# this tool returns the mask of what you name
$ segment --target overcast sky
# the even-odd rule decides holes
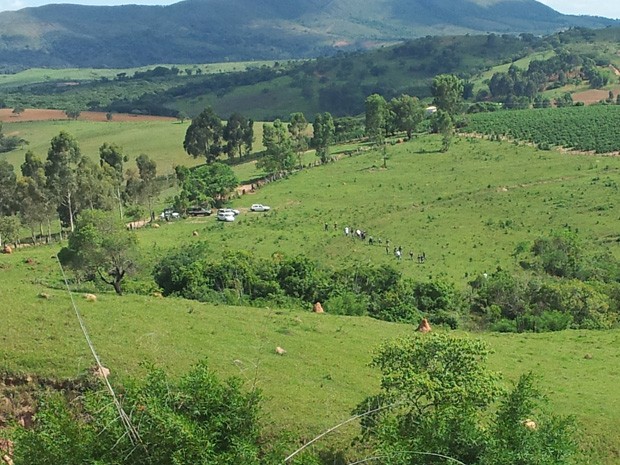
[[[620,18],[620,0],[538,0],[561,12],[567,14],[574,14],[595,15],[613,18]],[[0,0],[0,11],[9,10],[15,10],[26,7],[35,6],[39,6],[51,3],[76,3],[86,5],[112,5],[129,4],[152,5],[168,5],[174,3],[180,0],[136,0],[132,1],[122,0],[16,0]]]

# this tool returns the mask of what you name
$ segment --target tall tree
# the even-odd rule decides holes
[[[13,166],[5,160],[0,160],[0,215],[9,215],[15,212],[16,205],[15,204],[15,197],[16,181],[17,181],[15,172]]]
[[[405,131],[409,140],[412,138],[412,134],[418,127],[424,118],[425,110],[417,98],[404,94],[399,97],[391,100],[389,106],[391,112],[394,116],[394,121],[396,130]]]
[[[118,204],[120,218],[122,219],[124,215],[123,208],[122,189],[124,180],[123,165],[124,161],[126,161],[126,156],[123,155],[122,150],[117,144],[110,144],[106,142],[99,149],[100,161],[100,165],[109,176],[112,182],[114,190],[114,195]]]
[[[229,165],[221,163],[212,163],[214,164],[201,166],[188,172],[184,178],[181,187],[181,198],[185,200],[187,204],[202,205],[214,203],[217,205],[221,204],[227,197],[239,184],[238,180],[232,169]]]
[[[81,153],[76,139],[65,131],[61,131],[58,136],[55,136],[51,141],[45,166],[45,171],[47,186],[56,201],[59,208],[65,207],[68,215],[64,219],[72,231],[74,230],[74,195],[77,188],[77,174],[76,176],[77,165],[81,158]]]
[[[317,114],[313,123],[313,136],[311,140],[312,146],[315,147],[317,156],[321,159],[322,162],[326,162],[329,157],[329,147],[333,144],[335,136],[335,126],[333,118],[329,111],[321,114]]]
[[[288,130],[293,143],[293,147],[297,155],[299,164],[301,167],[301,157],[308,147],[308,137],[306,133],[308,125],[308,122],[303,113],[299,112],[291,114],[288,126]]]
[[[202,156],[206,158],[207,163],[213,163],[222,151],[221,142],[223,134],[223,128],[221,120],[216,114],[212,108],[209,107],[204,110],[195,118],[187,129],[183,145],[186,152],[190,155],[196,158]]]
[[[443,110],[438,110],[433,116],[432,123],[433,129],[438,133],[442,135],[442,152],[447,152],[451,144],[454,131],[454,126],[453,121],[449,113]]]
[[[240,157],[245,153],[246,154],[250,152],[252,148],[253,130],[253,121],[248,119],[239,113],[233,113],[228,120],[223,132],[223,137],[227,142],[225,150],[229,157],[232,158],[236,155]],[[249,132],[251,132],[251,137],[247,137]]]
[[[373,94],[366,98],[365,105],[365,117],[366,135],[371,143],[378,145],[383,145],[385,140],[385,135],[388,113],[388,108],[387,103],[381,95],[377,94]]]
[[[438,107],[438,108],[447,112],[451,118],[454,118],[456,114],[460,112],[463,98],[464,85],[462,80],[456,76],[451,74],[442,74],[444,75],[439,75],[434,78],[431,87],[431,91],[434,98],[432,103]]]
[[[133,231],[128,231],[120,219],[107,212],[96,210],[85,210],[78,216],[75,231],[70,235],[67,247],[63,248],[59,255],[62,264],[70,267],[78,272],[83,273],[86,278],[91,279],[98,277],[106,283],[112,286],[118,295],[122,295],[122,281],[137,268],[139,252],[137,245],[137,237]]]
[[[19,203],[19,210],[22,223],[30,228],[34,238],[34,230],[38,226],[41,237],[43,237],[43,224],[47,223],[47,237],[49,242],[51,239],[51,221],[54,215],[54,203],[50,193],[46,186],[45,169],[45,163],[30,150],[25,155],[25,160],[21,167],[22,177],[17,185],[17,196]]]
[[[263,129],[263,143],[265,150],[262,156],[257,163],[257,167],[266,171],[270,174],[292,170],[295,164],[293,145],[287,129],[280,119],[276,119],[272,125],[265,125]]]
[[[142,154],[137,157],[136,162],[140,179],[142,184],[142,192],[147,201],[148,208],[152,219],[154,218],[153,203],[153,199],[159,195],[160,189],[157,179],[157,163],[146,154]]]

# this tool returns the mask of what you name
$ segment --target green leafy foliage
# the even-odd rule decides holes
[[[141,439],[135,445],[131,442],[106,391],[87,391],[83,397],[71,403],[57,394],[44,396],[33,429],[18,429],[15,445],[15,462],[22,465],[48,463],[118,465],[122,464],[143,465],[178,465],[211,464],[224,465],[269,463],[268,459],[263,461],[259,440],[259,411],[260,393],[254,390],[245,393],[241,380],[233,378],[221,382],[203,360],[177,381],[170,378],[160,369],[150,368],[147,377],[142,381],[129,381],[121,392],[124,411],[131,412],[132,424]]]
[[[573,423],[571,419],[546,414],[541,408],[542,397],[535,388],[532,375],[523,375],[512,391],[506,392],[500,386],[501,377],[487,368],[488,347],[480,340],[458,338],[443,334],[431,334],[399,339],[382,345],[373,359],[373,365],[381,370],[381,392],[357,406],[357,413],[367,413],[362,420],[362,439],[367,441],[376,448],[376,455],[383,457],[391,464],[444,464],[446,459],[470,465],[512,464],[521,463],[568,464],[575,451]]]

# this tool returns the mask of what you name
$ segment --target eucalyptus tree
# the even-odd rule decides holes
[[[334,141],[335,135],[335,127],[333,118],[329,111],[321,114],[317,114],[313,123],[313,136],[311,142],[313,147],[315,147],[317,156],[324,162],[329,158],[329,148]]]
[[[47,187],[51,193],[58,207],[59,214],[63,216],[62,212],[66,209],[67,215],[62,220],[70,226],[72,232],[74,229],[74,218],[75,214],[74,207],[75,201],[74,196],[77,189],[77,166],[81,159],[81,154],[79,146],[76,139],[65,131],[61,131],[58,135],[52,138],[45,165],[45,174]]]
[[[195,158],[202,156],[206,158],[207,163],[211,163],[215,161],[222,151],[222,146],[223,128],[221,119],[217,115],[212,108],[208,107],[193,119],[187,130],[183,144],[184,149],[187,153]]]

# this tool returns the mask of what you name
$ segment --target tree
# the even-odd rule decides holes
[[[147,200],[149,211],[152,219],[154,216],[154,212],[152,206],[152,201],[160,193],[160,188],[157,179],[157,166],[155,161],[145,154],[140,154],[136,160],[140,181],[141,179],[141,189],[144,196]]]
[[[425,114],[425,110],[416,97],[412,97],[408,95],[404,94],[397,98],[392,99],[389,104],[389,108],[394,117],[395,129],[401,131],[406,131],[408,141],[412,138],[412,134],[423,120]]]
[[[263,129],[263,143],[265,150],[262,156],[257,163],[257,167],[271,174],[288,171],[292,169],[295,163],[294,156],[293,145],[287,129],[280,119],[276,119],[272,125],[265,125]]]
[[[228,120],[223,132],[223,136],[227,143],[225,150],[229,157],[232,158],[237,154],[240,158],[244,153],[248,153],[252,150],[253,130],[253,121],[249,120],[239,113],[233,113]]]
[[[327,112],[316,115],[313,124],[313,136],[311,141],[312,146],[316,148],[316,153],[322,162],[326,162],[329,156],[329,146],[333,143],[335,135],[335,128],[334,121],[331,114]]]
[[[181,198],[186,199],[189,204],[204,205],[214,201],[219,204],[227,198],[228,194],[234,190],[238,185],[238,180],[230,166],[222,163],[214,163],[210,165],[204,165],[197,168],[186,173],[182,182],[181,189]]]
[[[73,120],[77,120],[79,117],[81,113],[82,112],[78,109],[74,108],[70,109],[65,110],[65,114],[69,119]]]
[[[308,149],[308,137],[306,133],[308,125],[308,123],[303,113],[299,112],[291,114],[288,129],[292,142],[294,150],[296,153],[298,158],[298,162],[300,166],[302,165],[301,158],[302,154]]]
[[[385,135],[388,113],[387,101],[380,95],[374,94],[367,97],[365,104],[365,132],[370,142],[376,145],[383,145],[385,142]]]
[[[145,379],[129,379],[125,386],[121,386],[123,408],[130,414],[133,428],[141,440],[133,442],[119,417],[119,413],[106,391],[97,385],[70,402],[56,393],[44,393],[33,428],[16,430],[15,462],[24,465],[52,464],[147,465],[196,465],[200,464],[229,465],[233,464],[258,465],[276,464],[275,453],[261,449],[260,420],[260,392],[253,390],[246,391],[241,380],[237,378],[220,380],[203,359],[180,377],[172,377],[152,366],[148,366]]]
[[[456,76],[451,74],[443,74],[435,77],[432,83],[431,92],[434,98],[432,103],[449,114],[451,118],[454,118],[456,114],[460,112],[463,95],[464,86],[463,81]]]
[[[25,110],[25,108],[24,107],[20,105],[17,105],[13,108],[12,113],[17,116],[18,116],[22,114]]]
[[[68,215],[65,219],[70,226],[72,232],[74,229],[74,195],[77,188],[77,180],[76,176],[77,165],[81,158],[80,150],[76,139],[65,131],[61,131],[58,136],[55,136],[51,141],[45,166],[46,186],[51,193],[56,203],[60,207],[64,207],[68,210]]]
[[[123,169],[123,164],[127,157],[123,155],[122,150],[117,144],[110,144],[106,142],[100,146],[99,151],[100,161],[100,165],[109,176],[111,179],[114,189],[114,195],[118,203],[120,219],[122,219],[124,215],[123,208],[123,201],[121,191],[124,182]]]
[[[195,118],[187,129],[183,145],[186,152],[195,158],[202,156],[206,158],[207,163],[213,163],[222,151],[221,142],[223,131],[222,123],[220,119],[215,113],[212,108],[209,107],[204,110]]]
[[[2,159],[0,162],[0,215],[9,215],[15,212],[15,200],[14,196],[16,187],[16,181],[17,181],[13,165]]]
[[[19,218],[15,215],[8,216],[0,216],[0,248],[3,244],[11,242],[17,244],[19,241],[19,236],[21,225]]]
[[[74,232],[70,235],[67,247],[63,248],[59,254],[59,258],[63,264],[82,274],[88,279],[94,280],[98,277],[107,284],[111,285],[119,296],[123,294],[121,284],[125,277],[137,268],[139,253],[137,245],[137,237],[133,231],[128,231],[120,219],[110,213],[97,210],[85,210],[78,216]]]
[[[381,392],[358,406],[358,413],[375,411],[362,418],[363,438],[373,440],[386,462],[394,465],[443,464],[448,456],[453,462],[471,465],[506,465],[518,463],[543,463],[549,465],[564,465],[575,451],[571,418],[548,416],[542,407],[541,395],[534,389],[532,375],[523,375],[515,387],[507,393],[500,386],[500,376],[485,367],[489,349],[481,340],[455,337],[445,334],[428,334],[405,338],[383,344],[375,355],[372,365],[381,369]],[[521,461],[519,457],[524,450],[529,460]]]
[[[443,110],[439,110],[433,115],[432,124],[433,130],[438,133],[442,135],[442,147],[441,152],[447,152],[451,144],[452,139],[454,130],[453,120],[447,112]]]

